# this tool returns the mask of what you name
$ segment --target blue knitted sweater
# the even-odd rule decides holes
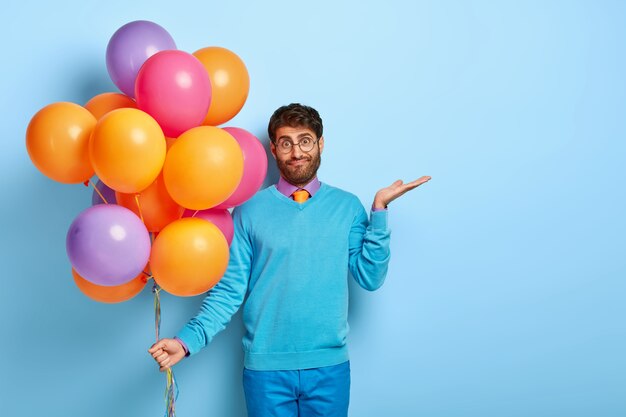
[[[231,245],[229,265],[224,276],[205,298],[198,314],[176,335],[187,345],[191,356],[208,344],[217,333],[222,330],[243,302],[245,368],[256,370],[280,370],[303,369],[339,364],[349,359],[346,343],[348,329],[348,270],[363,289],[375,290],[383,284],[388,267],[390,233],[387,227],[387,211],[372,212],[370,222],[360,200],[354,195],[323,183],[313,197],[301,204],[283,195],[273,186],[264,189],[233,211],[235,234]]]

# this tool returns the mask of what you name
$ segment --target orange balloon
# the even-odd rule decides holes
[[[142,218],[149,232],[157,232],[173,221],[181,218],[185,209],[176,203],[167,192],[162,176],[160,175],[148,188],[137,194],[129,194],[116,192],[116,196],[117,204],[124,206],[134,212],[138,217]],[[139,207],[137,204],[138,199]]]
[[[103,286],[95,284],[83,278],[72,268],[72,274],[75,282],[81,292],[90,298],[96,301],[106,303],[117,303],[129,300],[141,292],[147,282],[147,277],[143,272],[132,280],[124,284],[116,286]]]
[[[137,108],[136,102],[131,98],[123,94],[110,92],[108,93],[104,93],[97,95],[92,98],[85,104],[85,108],[91,112],[98,120],[107,113],[118,108]]]
[[[243,154],[237,141],[229,134],[220,128],[208,126],[200,126],[184,132],[169,149],[163,168],[163,176],[167,190],[173,199],[182,206],[194,210],[201,210],[210,208],[225,201],[236,189],[243,175]]]
[[[204,66],[208,73],[211,81],[212,91],[211,103],[206,117],[203,123],[205,125],[217,126],[231,119],[241,110],[248,96],[250,80],[248,72],[245,65],[238,55],[227,49],[220,47],[207,47],[192,53]]]
[[[167,152],[175,142],[177,138],[173,138],[165,136],[166,142],[166,146]]]
[[[150,260],[151,271],[157,284],[161,286],[165,291],[178,296],[192,296],[202,294],[214,286],[222,277],[226,269],[229,258],[229,249],[227,241],[221,231],[213,224],[205,220],[196,218],[184,218],[173,222],[162,230],[153,242]]]
[[[43,108],[34,115],[29,124],[26,133],[26,144],[28,153],[34,165],[46,176],[61,183],[79,183],[84,182],[94,175],[94,171],[89,156],[89,139],[96,123],[95,117],[85,108],[76,104],[67,102],[57,102]]]
[[[166,149],[165,137],[158,123],[146,113],[137,109],[123,108],[110,111],[98,121],[94,129],[90,143],[90,155],[93,166],[97,175],[101,181],[114,190],[125,193],[136,193],[145,189],[153,183],[161,171],[165,159]]]

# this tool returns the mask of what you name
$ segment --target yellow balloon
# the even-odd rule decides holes
[[[114,190],[124,193],[136,193],[142,191],[153,183],[160,173],[165,159],[166,151],[165,137],[158,123],[150,116],[141,110],[129,108],[120,108],[112,111],[104,115],[95,126],[90,143],[90,156],[95,172],[101,181]]]
[[[150,260],[150,268],[156,283],[169,293],[179,296],[192,296],[202,294],[214,286],[222,277],[228,264],[229,256],[229,248],[226,239],[218,227],[208,221],[197,218],[184,218],[175,221],[166,226],[157,236],[153,243]]]
[[[212,87],[211,102],[207,115],[203,123],[205,125],[217,126],[231,119],[241,110],[248,96],[250,83],[248,71],[240,57],[228,49],[220,47],[207,47],[192,53],[203,65],[208,72]]]
[[[28,153],[35,166],[46,176],[61,183],[81,183],[93,176],[94,172],[89,156],[89,139],[96,123],[95,117],[85,108],[76,104],[67,102],[59,102],[48,105],[35,114],[29,123],[26,134],[26,144]]]
[[[242,151],[237,141],[229,134],[220,128],[208,126],[200,126],[189,130],[182,134],[170,147],[163,168],[163,176],[166,188],[171,197],[181,206],[195,210],[202,210],[214,207],[227,199],[236,189],[242,177],[244,160]]]

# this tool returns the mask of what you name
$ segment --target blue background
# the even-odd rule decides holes
[[[182,50],[190,52],[213,44],[231,49],[245,61],[251,77],[250,97],[240,114],[226,125],[244,127],[267,143],[266,123],[274,108],[296,100],[316,107],[324,117],[326,145],[319,178],[356,193],[367,207],[378,189],[400,178],[407,180],[430,174],[433,180],[391,204],[389,216],[392,233],[392,259],[386,284],[374,294],[351,287],[352,416],[626,416],[626,282],[625,159],[626,153],[626,3],[619,1],[433,1],[195,2],[87,1],[19,2],[3,7],[0,113],[3,132],[0,170],[2,235],[1,245],[0,338],[2,415],[10,416],[162,416],[165,380],[146,351],[154,340],[153,297],[148,288],[133,300],[117,305],[98,304],[83,296],[73,284],[64,239],[72,220],[91,203],[91,188],[54,183],[36,170],[26,153],[24,135],[29,119],[43,106],[61,100],[83,104],[97,93],[116,90],[105,69],[105,50],[109,38],[122,24],[139,19],[152,20],[167,29]],[[230,327],[198,355],[174,368],[180,387],[178,416],[245,416],[242,388],[241,320],[237,315]],[[202,297],[180,298],[164,294],[162,335],[173,335],[198,308]],[[271,169],[267,181],[276,180],[276,169]]]

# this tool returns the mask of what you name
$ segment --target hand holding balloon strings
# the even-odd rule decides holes
[[[161,315],[160,298],[160,290],[155,282],[153,287],[153,291],[155,295],[154,303],[155,309],[155,327],[157,344],[156,344],[150,349],[152,354],[157,354],[160,359],[166,365],[161,365],[161,371],[167,371],[167,380],[165,393],[166,411],[167,416],[175,416],[175,402],[179,393],[178,387],[173,372],[170,367],[171,360],[168,351],[164,350],[165,344],[158,345],[160,334]],[[175,361],[178,362],[182,357]],[[182,348],[179,343],[179,347]]]

